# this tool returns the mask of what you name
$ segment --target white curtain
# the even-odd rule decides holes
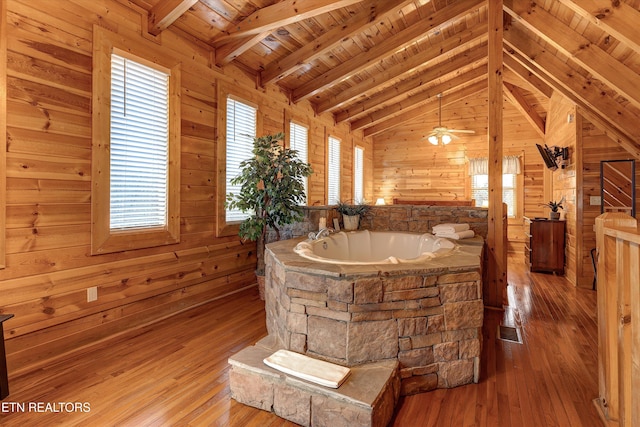
[[[520,157],[515,155],[514,155],[512,156],[507,156],[503,157],[502,174],[521,174]],[[473,158],[469,160],[469,175],[488,175],[488,158]]]

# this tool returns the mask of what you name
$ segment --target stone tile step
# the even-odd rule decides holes
[[[400,383],[398,364],[396,360],[376,362],[351,368],[351,373],[345,382],[337,389],[329,388],[285,374],[264,364],[263,360],[274,352],[268,342],[245,348],[228,359],[231,366],[230,381],[231,396],[238,402],[274,413],[283,418],[301,425],[314,427],[367,426],[384,427],[390,422],[399,397]]]

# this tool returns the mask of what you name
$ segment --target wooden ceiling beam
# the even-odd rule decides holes
[[[531,32],[569,57],[596,77],[633,103],[636,107],[640,107],[640,91],[636,88],[640,87],[640,76],[624,64],[611,56],[597,45],[569,27],[541,7],[527,0],[505,0],[504,5],[505,11]]]
[[[404,60],[384,71],[375,73],[371,79],[364,79],[359,83],[343,91],[316,104],[315,109],[317,113],[333,110],[364,96],[369,92],[376,90],[390,82],[415,72],[415,69],[424,66],[441,55],[455,55],[465,51],[472,45],[483,43],[487,38],[487,25],[477,25],[446,39],[441,42],[405,58]]]
[[[450,61],[440,63],[436,66],[431,67],[421,73],[416,73],[411,77],[387,88],[387,89],[369,97],[364,101],[354,105],[334,115],[334,118],[337,123],[353,119],[390,101],[394,98],[401,96],[406,96],[407,93],[423,87],[428,86],[430,82],[436,79],[440,79],[449,75],[460,75],[465,69],[474,68],[486,63],[487,56],[486,54],[487,44],[482,44],[476,48],[458,55]]]
[[[559,0],[559,2],[566,6],[583,18],[596,25],[604,31],[627,45],[640,55],[640,27],[638,24],[640,21],[640,12],[631,6],[622,1],[600,0]]]
[[[399,49],[427,37],[430,31],[449,21],[464,15],[484,4],[484,0],[461,0],[444,7],[427,17],[408,27],[368,50],[332,69],[320,76],[294,89],[292,98],[294,103],[307,99],[319,92],[343,80],[347,79],[373,65],[378,61],[391,55]]]
[[[411,95],[400,101],[386,106],[383,108],[371,112],[360,118],[350,122],[352,130],[360,129],[371,125],[407,110],[423,105],[428,102],[438,94],[463,86],[486,76],[487,70],[486,64],[468,72],[436,85],[427,85],[425,90]]]
[[[264,33],[258,34],[233,41],[219,48],[215,49],[215,61],[216,65],[221,66],[226,65],[263,40],[271,33],[269,31]]]
[[[537,114],[533,107],[529,104],[519,88],[507,82],[503,81],[503,91],[509,101],[525,118],[543,139],[545,136],[545,129],[546,125],[545,120]]]
[[[429,103],[422,105],[416,105],[412,108],[388,119],[366,128],[362,131],[365,137],[372,136],[384,132],[401,125],[416,118],[436,111],[438,107],[436,94],[440,92],[434,91]],[[456,88],[444,93],[442,98],[444,106],[448,105],[487,90],[486,74],[485,70],[485,75],[480,79],[460,89]]]
[[[339,46],[343,40],[354,36],[371,26],[374,21],[380,21],[395,13],[415,0],[383,0],[368,6],[368,13],[359,13],[351,17],[341,25],[336,26],[319,37],[311,43],[307,43],[280,60],[269,63],[261,73],[261,80],[263,85],[277,81],[291,74],[304,65],[320,57],[329,51]]]
[[[148,31],[151,35],[157,36],[174,22],[184,13],[195,4],[199,0],[160,0],[157,4],[150,9],[148,15]]]
[[[604,119],[592,111],[586,109],[579,105],[578,104],[577,111],[578,113],[585,117],[599,128],[614,141],[637,159],[640,160],[640,146],[623,134],[609,125],[606,119]]]
[[[362,0],[283,0],[274,4],[257,10],[252,14],[217,37],[212,42],[213,46],[217,48],[235,39],[248,37],[267,32],[270,32],[278,28],[303,20],[307,19],[361,2]]]
[[[545,51],[543,47],[533,42],[524,31],[518,31],[514,26],[505,32],[506,51],[510,56],[573,102],[582,109],[589,112],[594,117],[599,118],[600,123],[605,124],[610,133],[620,135],[619,142],[622,147],[637,158],[640,153],[640,146],[634,141],[640,141],[640,116],[632,106],[622,106],[606,93],[593,88],[591,82],[574,70],[566,63],[552,54]]]
[[[508,55],[504,57],[504,64],[508,69],[512,71],[528,84],[528,87],[538,94],[548,98],[552,96],[554,89],[545,81],[540,78],[514,59],[512,56]]]

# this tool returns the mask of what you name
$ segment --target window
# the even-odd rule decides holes
[[[113,53],[111,59],[111,105],[110,128],[111,141],[110,158],[110,227],[112,231],[141,228],[165,227],[167,223],[168,163],[168,104],[169,72],[152,68]]]
[[[290,121],[290,128],[289,132],[290,148],[297,151],[297,157],[303,162],[308,163],[308,128],[292,121]],[[308,178],[305,177],[303,182],[305,194],[307,199],[300,204],[306,205],[309,197],[308,190]]]
[[[241,162],[252,157],[253,141],[256,136],[256,126],[257,108],[229,97],[228,96],[226,105],[227,111],[226,144],[226,193],[238,194],[242,185],[232,185],[230,181],[241,173],[240,166]],[[249,213],[244,213],[238,210],[225,209],[225,218],[227,222],[241,221],[250,216]]]
[[[514,219],[518,214],[518,174],[520,174],[520,160],[518,156],[505,156],[503,159],[503,175],[502,180],[503,202],[507,204],[507,216]],[[469,170],[469,174],[471,177],[471,198],[475,200],[476,206],[484,207],[488,206],[489,190],[488,167],[488,160],[485,158],[470,159]]]
[[[328,141],[328,174],[327,183],[328,181],[327,194],[328,204],[336,204],[340,199],[340,185],[341,181],[340,176],[341,175],[340,170],[341,166],[340,161],[340,140],[332,136],[329,136]]]
[[[364,201],[364,150],[362,147],[356,146],[354,150],[354,200],[356,203],[360,203]]]
[[[117,35],[96,27],[94,35],[95,50],[108,53],[104,55],[94,55],[93,95],[92,204],[92,253],[97,254],[149,247],[179,242],[180,220],[179,212],[180,182],[180,66],[178,60],[162,54],[162,49],[150,42],[141,39],[141,57],[134,54],[118,40]],[[159,58],[160,63],[153,62],[149,58]]]
[[[475,200],[476,206],[484,207],[488,206],[489,189],[488,184],[488,174],[480,174],[478,175],[472,175],[471,192],[471,198]],[[513,219],[516,215],[516,174],[503,174],[503,202],[507,204],[507,216]]]

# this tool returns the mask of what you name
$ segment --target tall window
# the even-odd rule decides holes
[[[111,66],[110,165],[110,230],[120,230],[142,228],[165,227],[167,222],[168,169],[169,131],[169,75],[168,71],[156,69],[112,53]]]
[[[241,173],[240,166],[241,162],[252,157],[253,141],[256,136],[257,108],[229,97],[227,97],[226,158],[226,193],[238,194],[242,185],[232,185],[230,181]],[[249,213],[244,213],[238,210],[234,210],[226,209],[226,222],[241,221],[248,217]]]
[[[340,150],[340,140],[332,136],[329,136],[328,141],[328,176],[327,180],[328,184],[327,192],[328,196],[328,204],[336,204],[340,199],[340,171],[341,167]]]
[[[356,203],[360,203],[364,201],[364,150],[362,147],[356,146],[354,150],[354,200]]]
[[[164,53],[157,45],[142,38],[136,41],[134,52],[115,33],[94,26],[94,50],[104,53],[93,57],[92,120],[92,133],[91,250],[93,255],[177,243],[180,239],[180,76],[180,60]]]
[[[289,136],[290,140],[290,148],[297,151],[297,156],[300,161],[308,163],[308,128],[304,126],[291,121],[290,124]],[[308,198],[308,178],[305,177],[303,182],[306,199],[301,204],[307,204]]]
[[[518,156],[506,156],[503,160],[503,177],[502,181],[503,193],[503,201],[507,206],[507,216],[515,219],[517,211],[517,176],[520,172],[520,164]],[[485,157],[480,159],[471,159],[469,172],[471,177],[471,196],[475,201],[477,207],[488,206],[489,193],[488,162]]]

